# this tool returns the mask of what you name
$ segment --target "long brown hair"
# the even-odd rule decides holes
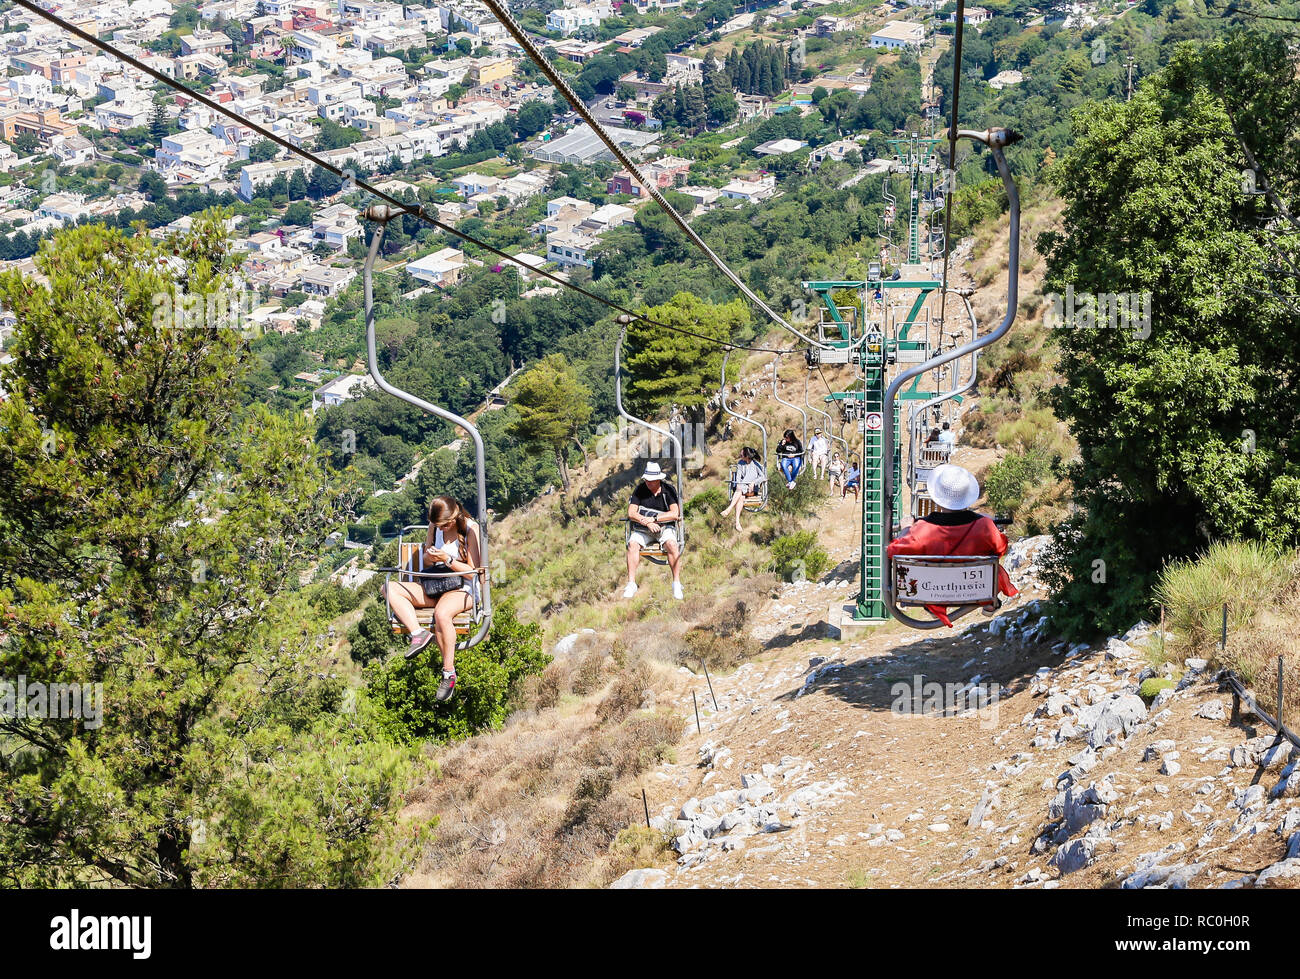
[[[450,496],[443,495],[434,498],[429,505],[428,514],[428,522],[430,526],[435,528],[451,521],[455,522],[458,535],[461,540],[468,540],[468,517],[460,503]]]

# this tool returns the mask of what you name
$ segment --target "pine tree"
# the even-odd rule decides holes
[[[166,113],[163,101],[155,101],[149,124],[150,134],[155,144],[159,144],[170,132],[170,125]]]
[[[626,394],[635,414],[647,417],[675,403],[687,410],[694,421],[702,421],[706,403],[718,391],[723,353],[718,344],[680,333],[669,333],[638,320],[629,325],[624,362],[629,379]],[[668,303],[650,309],[645,314],[648,319],[687,330],[718,341],[734,341],[746,335],[751,316],[743,300],[737,299],[723,305],[710,304],[691,293],[677,293]],[[730,366],[739,371],[734,357]]]
[[[36,260],[47,285],[10,272],[0,276],[0,302],[17,317],[14,361],[0,370],[7,398],[0,406],[0,613],[7,638],[0,645],[0,677],[37,676],[45,684],[77,685],[80,718],[51,719],[0,712],[5,791],[0,796],[0,866],[7,884],[22,887],[361,886],[382,884],[395,868],[376,863],[376,832],[392,822],[410,764],[379,742],[364,717],[340,712],[345,681],[330,677],[322,625],[298,582],[340,515],[341,486],[325,467],[308,420],[240,403],[249,357],[237,313],[231,321],[238,256],[216,214],[198,217],[191,232],[163,242],[94,224],[65,231]],[[319,787],[347,782],[347,793],[322,793]]]
[[[512,404],[520,417],[509,428],[510,434],[522,441],[535,451],[553,452],[564,490],[571,486],[566,456],[571,442],[583,447],[577,436],[592,415],[591,390],[579,381],[575,370],[561,354],[551,354],[518,378],[515,384]]]

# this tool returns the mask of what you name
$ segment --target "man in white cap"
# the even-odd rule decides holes
[[[927,481],[928,494],[940,510],[915,521],[905,534],[888,544],[887,555],[891,557],[899,554],[932,555],[1003,556],[1008,548],[1007,538],[990,518],[972,511],[981,494],[978,481],[967,469],[947,463],[934,469]],[[998,591],[1010,597],[1018,593],[1005,570],[998,566]],[[926,605],[926,609],[948,626],[952,625],[944,606]]]
[[[810,465],[814,479],[827,478],[829,465],[831,444],[829,439],[824,435],[821,429],[817,428],[814,431],[813,438],[809,441]]]
[[[679,578],[682,555],[678,543],[675,525],[681,518],[680,502],[675,488],[664,480],[664,474],[659,464],[654,461],[647,463],[641,482],[633,492],[627,515],[633,526],[627,549],[628,582],[623,593],[623,598],[632,598],[638,591],[635,577],[643,548],[656,544],[661,546],[671,571],[673,596],[679,600],[684,596]]]

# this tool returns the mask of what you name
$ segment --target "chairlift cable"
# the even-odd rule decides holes
[[[617,142],[613,140],[564,78],[554,68],[500,0],[483,0],[484,4],[521,47],[546,78],[567,100],[577,113],[628,171],[636,175],[649,195],[687,237],[724,276],[751,302],[764,312],[772,321],[811,346],[830,349],[804,334],[789,324],[743,282],[735,272],[711,249],[691,226],[661,194],[654,181],[645,179],[637,165]]]
[[[230,109],[201,92],[187,87],[111,44],[100,39],[28,0],[13,0],[16,4],[152,78],[160,84],[179,92],[288,151],[353,184],[406,215],[413,216],[442,231],[483,249],[495,256],[580,294],[624,315],[660,328],[711,342],[756,352],[786,353],[794,351],[759,347],[747,347],[727,342],[653,320],[545,270],[532,268],[500,249],[430,215],[421,204],[412,205],[380,190],[366,180],[294,144],[286,138]]]

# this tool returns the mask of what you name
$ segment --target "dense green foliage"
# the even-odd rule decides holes
[[[541,629],[537,624],[520,624],[510,604],[495,607],[491,636],[478,646],[456,653],[457,690],[454,699],[440,704],[434,698],[440,678],[440,661],[427,654],[408,659],[400,657],[387,664],[374,664],[366,669],[366,697],[376,708],[380,730],[386,739],[399,744],[431,740],[446,741],[464,738],[480,730],[499,728],[506,718],[512,685],[526,676],[540,673],[552,659],[542,653]]]
[[[1241,33],[1211,46],[1182,49],[1166,71],[1145,83],[1131,101],[1090,104],[1076,115],[1076,143],[1058,165],[1058,183],[1066,202],[1061,231],[1044,235],[1049,288],[1060,294],[1150,294],[1150,324],[1120,321],[1116,327],[1061,324],[1055,331],[1065,383],[1052,391],[1054,405],[1078,442],[1080,458],[1070,470],[1077,513],[1061,528],[1052,579],[1059,592],[1058,621],[1074,631],[1121,630],[1150,608],[1150,590],[1162,565],[1222,538],[1253,538],[1286,545],[1300,540],[1300,461],[1293,436],[1300,414],[1300,316],[1285,298],[1273,295],[1269,269],[1278,254],[1295,254],[1296,234],[1265,224],[1277,215],[1270,200],[1246,193],[1240,173],[1244,159],[1227,107],[1239,117],[1267,108],[1260,123],[1244,129],[1258,159],[1290,160],[1300,101],[1292,60],[1281,39]],[[1227,104],[1218,91],[1234,92]]]
[[[412,757],[380,744],[369,716],[349,709],[309,595],[330,606],[336,599],[298,590],[298,580],[341,512],[347,483],[329,471],[304,419],[239,405],[236,384],[248,358],[242,337],[225,323],[181,328],[164,303],[182,282],[188,295],[207,298],[228,290],[236,256],[217,221],[203,218],[190,233],[160,242],[96,226],[63,232],[37,256],[44,285],[10,271],[0,278],[0,300],[17,318],[16,359],[0,371],[8,399],[0,403],[0,465],[7,476],[0,483],[0,675],[39,684],[84,684],[79,714],[56,718],[6,709],[0,715],[0,877],[12,886],[363,886],[391,880],[400,854],[387,846]]]

